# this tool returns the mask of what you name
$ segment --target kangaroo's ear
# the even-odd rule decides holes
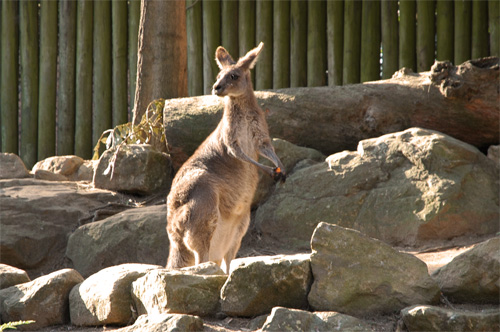
[[[258,58],[258,56],[262,50],[262,49],[264,45],[262,41],[257,47],[251,50],[243,57],[239,59],[238,64],[241,67],[245,69],[252,69],[255,65]]]
[[[221,46],[219,46],[216,50],[216,61],[219,68],[222,69],[225,67],[236,64],[235,63],[235,62],[231,56],[227,51],[226,49]]]

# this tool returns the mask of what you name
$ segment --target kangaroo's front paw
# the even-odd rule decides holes
[[[273,173],[272,176],[274,181],[277,182],[279,181],[280,182],[284,183],[286,180],[286,175],[282,170],[280,167],[277,167],[273,169]]]

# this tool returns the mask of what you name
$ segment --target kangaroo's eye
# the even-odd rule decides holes
[[[232,80],[236,80],[240,77],[239,76],[235,74],[231,74],[230,76]]]

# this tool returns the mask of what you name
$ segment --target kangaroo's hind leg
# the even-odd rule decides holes
[[[169,240],[169,255],[167,263],[167,269],[175,269],[194,265],[195,259],[193,252],[188,248],[186,246],[184,242],[184,228],[182,227],[187,221],[188,216],[185,205],[174,211],[169,210],[167,216],[167,232]]]
[[[250,210],[240,216],[238,222],[234,226],[235,230],[232,238],[230,239],[231,243],[228,248],[224,256],[224,260],[225,270],[227,274],[229,274],[231,261],[236,257],[237,253],[240,248],[242,239],[246,233],[250,223]]]

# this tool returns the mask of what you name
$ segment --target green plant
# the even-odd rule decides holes
[[[5,324],[0,325],[0,331],[3,331],[7,329],[17,329],[17,326],[31,324],[36,322],[32,320],[27,320],[29,321],[20,321],[4,323]]]

